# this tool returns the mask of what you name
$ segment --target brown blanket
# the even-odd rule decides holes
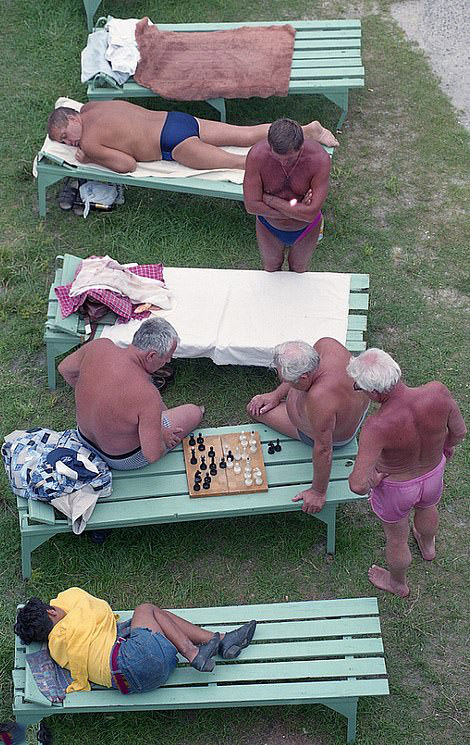
[[[136,82],[165,98],[187,101],[221,97],[228,98],[248,98],[254,96],[262,97],[287,95],[288,90],[295,35],[295,29],[290,25],[262,27],[243,27],[231,30],[204,32],[176,32],[160,31],[156,26],[148,24],[148,19],[144,18],[137,24],[135,34],[141,58],[134,76]]]

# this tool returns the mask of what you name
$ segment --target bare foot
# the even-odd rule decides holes
[[[368,575],[370,582],[379,589],[384,590],[403,598],[409,595],[409,587],[405,584],[398,584],[392,579],[389,571],[373,564],[368,571]]]
[[[322,126],[319,121],[314,121],[304,127],[304,132],[306,136],[328,147],[334,147],[339,146],[339,143],[332,133],[332,132]]]
[[[434,559],[436,555],[435,542],[435,535],[429,543],[427,543],[424,541],[421,535],[416,529],[413,524],[413,534],[418,546],[423,559],[430,561]]]

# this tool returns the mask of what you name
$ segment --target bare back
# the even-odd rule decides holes
[[[83,127],[82,136],[80,142],[81,149],[91,157],[98,147],[104,147],[119,151],[131,156],[137,161],[161,160],[160,139],[161,131],[167,115],[165,111],[151,111],[124,101],[105,101],[103,102],[90,102],[84,105],[80,111]]]
[[[111,455],[121,455],[139,447],[139,419],[143,411],[155,406],[158,421],[162,407],[162,401],[159,393],[150,380],[149,376],[135,360],[132,353],[132,346],[126,349],[122,349],[114,345],[110,340],[98,339],[87,344],[80,362],[79,376],[75,388],[75,396],[78,426],[81,432],[102,450]]]
[[[328,188],[330,165],[330,159],[322,146],[317,142],[305,139],[298,162],[291,171],[287,170],[288,177],[280,162],[273,155],[267,140],[260,141],[252,147],[247,161],[246,170],[248,177],[250,168],[259,174],[264,192],[288,201],[296,198],[300,203],[309,189],[316,191],[326,187],[325,198]],[[274,218],[270,217],[269,222],[274,226],[284,230],[299,229],[304,223],[299,224],[298,220],[286,217]],[[249,184],[249,177],[246,181]]]
[[[320,363],[313,383],[307,391],[301,391],[291,388],[288,395],[287,408],[291,420],[297,428],[314,439],[317,431],[317,425],[330,422],[333,429],[333,442],[340,442],[352,437],[368,404],[368,400],[364,393],[355,391],[351,379],[346,372],[346,367],[351,358],[351,354],[342,344],[331,338],[322,338],[314,346],[320,357]]]
[[[402,383],[394,396],[380,406],[380,410],[366,421],[363,432],[366,441],[374,442],[381,450],[375,469],[388,474],[387,479],[394,481],[408,480],[423,475],[438,465],[442,458],[444,448],[449,431],[454,432],[466,431],[458,408],[445,385],[435,381],[416,388],[409,388]]]

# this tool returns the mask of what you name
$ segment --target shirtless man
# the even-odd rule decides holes
[[[307,513],[319,512],[324,506],[331,468],[332,449],[344,446],[354,438],[367,413],[368,406],[367,395],[351,390],[351,382],[346,373],[346,368],[352,356],[343,345],[331,338],[322,338],[313,346],[301,341],[289,341],[274,348],[274,365],[282,383],[272,392],[253,396],[247,407],[248,413],[257,421],[293,438],[312,446],[313,472],[312,486],[294,497],[293,502],[303,500],[302,510]]]
[[[87,102],[78,112],[71,108],[59,107],[50,115],[48,122],[48,134],[51,139],[78,148],[76,158],[81,163],[95,163],[121,173],[133,172],[136,168],[137,161],[173,160],[195,169],[214,169],[218,168],[245,169],[245,156],[226,152],[221,146],[249,147],[266,137],[270,125],[236,126],[214,121],[201,119],[179,112],[152,111],[124,101]],[[334,140],[332,134],[317,122],[312,122],[303,128],[306,137],[327,144]]]
[[[165,406],[158,391],[151,381],[150,375],[169,362],[177,346],[178,338],[176,331],[165,319],[153,318],[144,322],[135,334],[131,345],[124,349],[115,346],[111,340],[105,339],[94,340],[84,345],[63,360],[58,369],[64,378],[75,390],[77,433],[83,444],[93,450],[112,468],[126,470],[142,467],[158,460],[199,424],[204,414],[204,407],[193,404],[187,404],[170,409]]]
[[[408,545],[409,527],[409,513],[414,509],[413,533],[424,560],[431,560],[436,556],[435,541],[439,521],[437,507],[443,488],[443,475],[446,461],[452,457],[455,447],[466,435],[466,427],[458,407],[445,385],[435,380],[417,388],[410,388],[401,381],[401,370],[397,363],[384,351],[371,348],[350,361],[347,370],[354,382],[354,389],[365,393],[371,400],[381,405],[379,411],[368,418],[361,432],[357,459],[349,480],[351,489],[358,494],[370,494],[370,505],[382,523],[386,538],[386,556],[389,570],[373,565],[369,570],[369,579],[376,587],[405,598],[409,593],[405,572],[412,560]]]
[[[256,215],[256,233],[264,269],[271,272],[281,270],[284,258],[284,247],[289,246],[288,265],[290,271],[303,272],[307,271],[311,257],[319,239],[323,221],[321,208],[328,194],[330,166],[330,158],[320,144],[326,139],[305,139],[305,129],[292,119],[280,119],[270,126],[267,137],[253,146],[247,157],[244,184],[244,198],[246,211]],[[328,144],[337,145],[337,141],[331,136]]]

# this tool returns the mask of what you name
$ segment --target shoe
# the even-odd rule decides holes
[[[62,210],[68,211],[72,209],[78,193],[78,183],[76,179],[66,178],[60,190],[58,195],[58,199],[59,205]]]
[[[156,372],[151,375],[152,382],[157,388],[161,392],[166,388],[169,383],[173,382],[175,375],[175,371],[169,364],[165,364],[162,368],[159,368]]]
[[[190,664],[194,668],[201,672],[210,672],[215,668],[215,663],[211,658],[217,654],[221,642],[219,633],[215,633],[211,640],[205,644],[199,646],[198,644],[199,652]]]
[[[95,530],[88,533],[89,540],[93,543],[98,545],[102,545],[107,539],[110,533],[110,529],[105,529],[101,530]]]
[[[253,637],[256,628],[257,622],[253,620],[244,625],[225,634],[220,643],[219,648],[219,654],[225,659],[232,659],[238,656],[242,650],[249,645]]]

